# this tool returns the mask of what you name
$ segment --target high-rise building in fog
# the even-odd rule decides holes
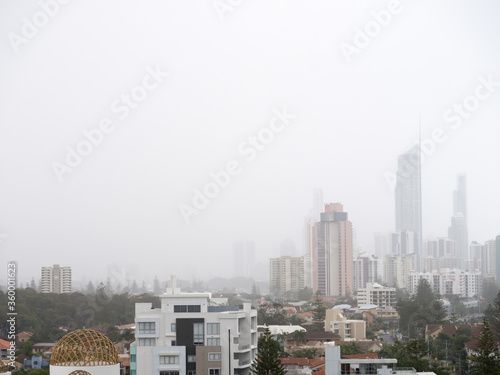
[[[457,177],[457,190],[454,191],[453,196],[453,215],[451,219],[451,225],[449,228],[448,237],[455,242],[455,255],[460,261],[461,268],[464,268],[465,260],[469,259],[469,253],[467,213],[467,199],[466,176],[460,173]]]
[[[416,145],[408,151],[398,157],[398,166],[395,191],[396,231],[410,231],[414,233],[414,248],[415,266],[419,271],[421,267],[422,247],[422,210],[421,187],[421,154],[419,145]]]
[[[499,234],[496,238],[496,280],[497,284],[500,284],[500,236]]]
[[[342,204],[338,203],[325,204],[325,212],[321,213],[321,221],[315,224],[316,229],[313,256],[313,287],[315,291],[318,290],[324,295],[348,295],[353,293],[353,265],[352,224],[348,219],[348,213],[344,212]]]
[[[241,241],[234,244],[233,253],[233,276],[238,276],[251,277],[253,273],[255,266],[255,249],[254,242],[248,241]]]
[[[71,267],[61,267],[57,264],[55,264],[51,267],[42,267],[41,274],[41,282],[40,287],[42,293],[55,293],[59,294],[64,293],[72,293],[72,284]]]
[[[305,219],[304,224],[304,244],[305,248],[304,267],[305,286],[312,288],[313,286],[313,268],[315,253],[314,255],[314,250],[316,238],[316,229],[315,224],[320,221],[320,215],[323,208],[323,193],[321,189],[315,188],[313,198],[313,207],[309,214]]]
[[[281,295],[287,292],[298,292],[299,290],[304,288],[304,258],[302,257],[282,256],[278,258],[270,258],[270,285],[272,293]]]

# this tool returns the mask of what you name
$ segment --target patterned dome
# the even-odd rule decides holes
[[[118,356],[115,348],[112,342],[104,335],[96,331],[88,329],[81,329],[66,334],[57,344],[54,348],[53,353],[49,364],[57,366],[97,366],[118,364]]]
[[[76,370],[72,372],[68,375],[92,375],[88,372],[83,370]]]

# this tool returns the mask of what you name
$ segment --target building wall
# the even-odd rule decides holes
[[[257,343],[257,311],[247,303],[241,308],[229,306],[210,306],[210,293],[181,293],[177,288],[168,289],[166,294],[160,296],[162,308],[153,310],[150,303],[136,303],[136,334],[137,354],[136,361],[137,371],[136,375],[149,374],[158,375],[159,368],[151,367],[149,363],[159,363],[159,357],[164,350],[178,351],[182,348],[179,366],[181,375],[191,375],[193,370],[199,375],[198,363],[203,369],[207,365],[203,359],[203,355],[209,350],[216,348],[221,353],[220,368],[222,373],[236,373],[244,375],[248,375],[251,362],[256,355]],[[151,332],[141,330],[141,323],[154,323],[154,330],[149,325],[145,326]],[[229,356],[231,356],[231,368],[229,368]],[[198,358],[198,351],[202,357]],[[212,367],[216,363],[209,363]],[[140,346],[144,343],[149,346]]]
[[[270,259],[270,282],[272,291],[278,291],[282,293],[285,293],[289,291],[293,292],[297,292],[305,287],[304,266],[304,258],[300,257],[282,256],[282,257]]]
[[[61,267],[57,264],[54,264],[53,267],[42,267],[41,276],[41,293],[72,293],[72,284],[71,267]]]

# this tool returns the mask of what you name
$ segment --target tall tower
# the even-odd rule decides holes
[[[395,191],[396,229],[397,232],[404,231],[410,231],[414,233],[414,246],[415,266],[417,270],[421,270],[422,246],[422,209],[421,186],[421,158],[420,145],[415,145],[405,153],[398,157],[398,167]]]
[[[318,290],[324,295],[346,296],[353,292],[353,265],[352,224],[348,219],[348,214],[344,212],[342,204],[338,203],[325,204],[325,212],[321,213],[321,221],[315,224],[315,234],[316,240],[314,244],[313,285],[314,291]]]
[[[313,267],[315,260],[314,248],[316,241],[316,228],[315,224],[319,221],[321,212],[324,206],[323,199],[323,192],[321,189],[315,188],[313,198],[313,207],[308,216],[305,217],[304,224],[304,244],[305,248],[304,267],[305,286],[313,289],[313,275],[314,271]]]
[[[448,237],[455,242],[455,255],[460,261],[461,268],[463,268],[465,261],[470,258],[469,253],[468,234],[466,184],[466,176],[460,173],[457,177],[457,190],[454,191],[453,196],[453,215],[451,219],[451,224]]]

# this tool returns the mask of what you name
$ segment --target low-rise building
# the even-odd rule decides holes
[[[242,307],[234,306],[219,306],[211,303],[211,293],[182,293],[173,280],[172,288],[168,288],[165,294],[160,295],[161,308],[153,308],[152,303],[137,303],[135,311],[136,337],[136,346],[131,346],[131,375],[152,374],[158,375],[165,374],[189,375],[200,374],[216,375],[225,374],[249,375],[251,364],[257,353],[257,311],[251,307],[251,303],[244,303]]]
[[[325,326],[325,331],[330,331],[336,334],[340,335],[341,339],[346,341],[353,340],[361,340],[366,338],[366,322],[363,320],[349,320],[343,315],[342,310],[336,309],[330,309],[326,311]]]
[[[366,288],[362,288],[358,289],[357,296],[359,306],[360,305],[375,305],[381,308],[391,307],[395,307],[397,302],[396,297],[396,289],[391,287],[386,287],[381,285],[377,283],[367,283]]]

